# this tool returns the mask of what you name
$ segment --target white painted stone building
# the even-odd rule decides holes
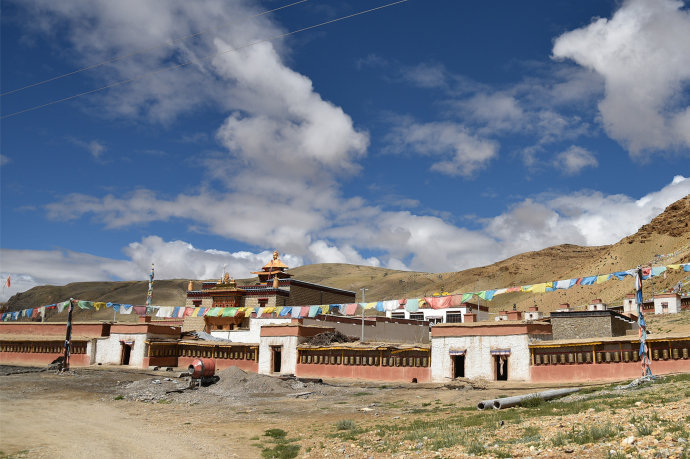
[[[532,321],[510,320],[494,322],[471,322],[460,324],[439,324],[432,328],[431,369],[431,379],[435,382],[441,382],[462,377],[469,378],[482,378],[490,380],[530,380],[530,357],[529,344],[531,340],[553,339],[550,323]]]
[[[488,307],[484,306],[479,306],[475,304],[463,303],[461,306],[442,309],[424,308],[419,308],[416,312],[412,312],[402,309],[387,312],[386,316],[390,318],[420,320],[428,321],[432,325],[439,323],[463,323],[465,314],[472,313],[477,315],[476,319],[479,321],[487,321],[489,316]]]
[[[288,324],[275,324],[262,326],[259,347],[259,360],[258,373],[268,375],[295,374],[298,354],[297,346],[305,342],[311,337],[326,331],[333,331],[332,327],[312,326],[307,326],[295,323]]]
[[[654,314],[675,314],[681,312],[681,296],[676,293],[665,293],[663,294],[658,294],[654,296]]]
[[[111,325],[109,336],[95,339],[95,357],[93,363],[111,365],[123,365],[135,367],[145,367],[144,362],[146,350],[146,341],[153,339],[180,339],[180,327],[170,326],[144,322],[142,323],[128,324],[120,323]]]
[[[260,340],[262,326],[277,324],[288,324],[292,322],[291,318],[260,318],[252,318],[248,319],[249,324],[249,328],[239,328],[231,330],[211,330],[211,335],[215,337],[229,340],[233,342],[253,344],[258,344]]]

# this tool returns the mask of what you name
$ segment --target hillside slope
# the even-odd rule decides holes
[[[686,196],[668,207],[648,224],[640,228],[636,233],[610,246],[586,247],[566,244],[517,255],[491,265],[451,273],[421,273],[345,264],[316,264],[289,269],[294,278],[357,292],[360,300],[360,288],[367,288],[366,299],[371,301],[398,298],[427,296],[437,292],[461,293],[614,272],[653,262],[656,255],[672,253],[682,248],[683,252],[675,256],[655,260],[661,264],[690,262],[690,196]],[[9,311],[55,303],[72,297],[85,300],[140,304],[145,302],[147,281],[128,282],[82,282],[59,286],[40,286],[12,297],[6,305]],[[512,293],[497,296],[488,306],[494,311],[517,305],[522,310],[536,303],[544,311],[552,310],[565,301],[575,306],[588,304],[594,297],[610,304],[620,303],[625,295],[633,291],[632,279],[622,281],[612,281],[590,286],[577,286],[570,289],[542,294]],[[188,280],[162,280],[155,283],[154,304],[165,305],[183,305]],[[668,271],[667,278],[654,278],[654,288],[656,292],[668,289],[687,276],[683,271]],[[651,281],[644,281],[645,297],[651,295]],[[249,284],[255,279],[246,279]]]

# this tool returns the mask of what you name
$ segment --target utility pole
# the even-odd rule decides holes
[[[72,318],[74,299],[70,297],[68,312],[66,335],[64,346],[64,360],[60,371],[64,372],[69,370],[69,363],[71,351],[71,345],[72,323]]]
[[[364,317],[366,304],[365,303],[365,292],[369,289],[362,287],[360,289],[362,293],[362,301],[363,305],[362,307],[361,328],[361,337],[360,342],[363,343],[364,341]]]

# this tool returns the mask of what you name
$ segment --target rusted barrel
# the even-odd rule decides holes
[[[195,359],[192,364],[188,368],[188,372],[193,379],[199,379],[203,377],[209,377],[214,376],[215,372],[215,363],[213,359]]]

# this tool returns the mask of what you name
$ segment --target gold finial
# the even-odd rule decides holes
[[[191,280],[190,279],[187,287],[187,291],[192,291],[193,289],[193,281]]]
[[[224,284],[228,284],[229,282],[229,273],[225,272],[223,278],[223,282]]]
[[[276,250],[274,250],[273,255],[273,260],[277,260],[279,257],[279,252]]]

